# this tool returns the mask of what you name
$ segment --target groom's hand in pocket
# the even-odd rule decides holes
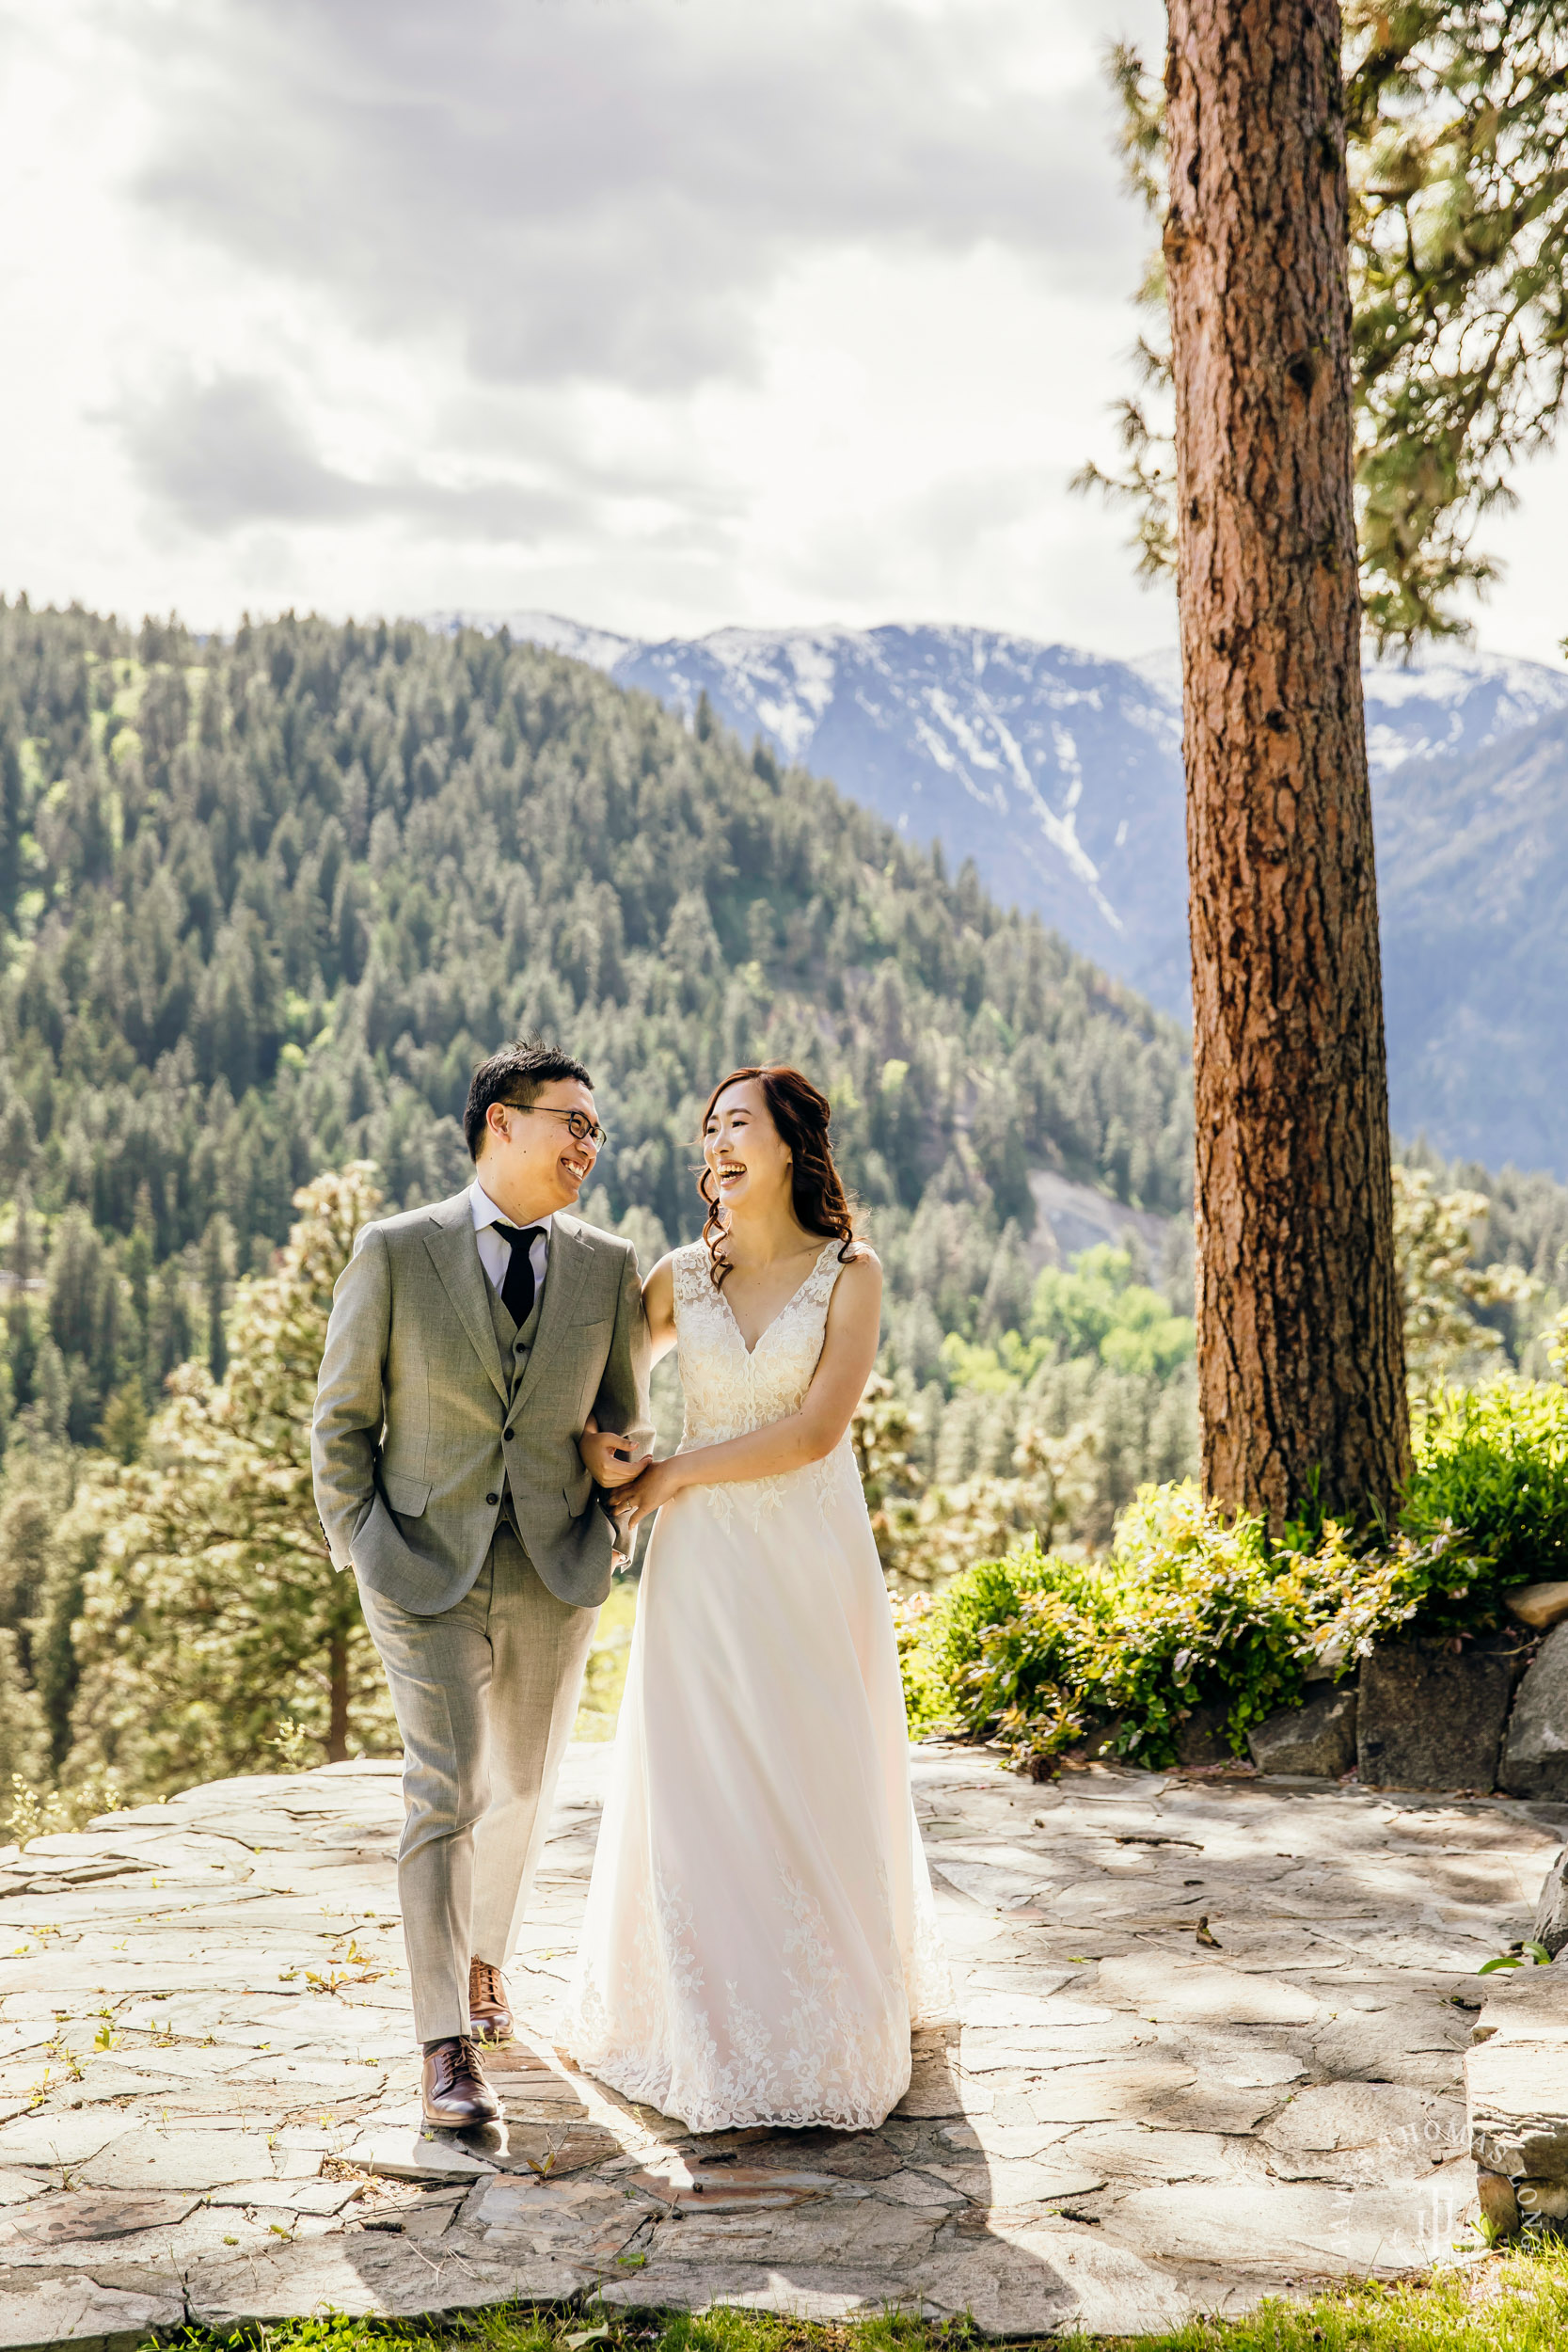
[[[600,1432],[592,1415],[578,1443],[580,1455],[595,1484],[604,1490],[614,1491],[638,1477],[648,1462],[652,1450],[614,1432]]]

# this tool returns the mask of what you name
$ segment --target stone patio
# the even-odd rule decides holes
[[[526,2030],[497,2060],[505,2127],[472,2142],[421,2137],[392,1865],[401,1808],[395,1767],[376,1762],[213,1785],[0,1856],[0,2344],[135,2345],[150,2328],[272,2319],[322,2307],[413,2315],[521,2296],[700,2306],[715,2298],[835,2316],[894,2302],[941,2315],[968,2311],[993,2335],[1148,2331],[1347,2274],[1394,2275],[1445,2255],[1475,2209],[1461,2061],[1485,1992],[1476,1966],[1524,1931],[1565,1820],[1553,1805],[1418,1796],[1309,1781],[1089,1771],[1035,1788],[964,1748],[922,1746],[913,1764],[962,2022],[920,2035],[911,2093],[879,2134],[689,2134],[576,2074],[553,2044],[595,1831],[608,1750],[573,1750],[515,1991]]]

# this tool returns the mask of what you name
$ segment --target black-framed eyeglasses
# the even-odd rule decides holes
[[[564,1120],[574,1139],[579,1141],[591,1141],[597,1152],[608,1143],[608,1133],[602,1125],[579,1110],[565,1111],[553,1106],[539,1104],[519,1104],[508,1103],[501,1105],[520,1113],[539,1112]]]

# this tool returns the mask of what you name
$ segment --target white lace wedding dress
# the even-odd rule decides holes
[[[798,1471],[741,1485],[687,1487],[660,1513],[647,1556],[615,1752],[574,1983],[566,2045],[584,2071],[699,2132],[743,2125],[875,2127],[909,2086],[911,2023],[947,2011],[948,1987],[910,1791],[906,1724],[891,1611],[847,1435],[828,1458]],[[676,1336],[687,1414],[683,1450],[721,1441],[784,1417],[800,1406],[816,1366],[839,1263],[834,1243],[750,1354],[700,1242],[673,1256]]]

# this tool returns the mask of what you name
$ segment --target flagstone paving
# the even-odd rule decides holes
[[[956,2023],[919,2034],[911,2094],[878,2134],[740,2132],[700,2138],[578,2075],[554,2045],[598,1817],[608,1749],[573,1749],[514,1989],[522,2031],[493,2061],[505,2122],[467,2139],[421,2137],[392,1860],[402,1811],[395,1766],[370,1762],[216,1784],[0,1854],[0,2344],[134,2346],[150,2328],[280,2318],[322,2308],[413,2315],[516,2297],[700,2306],[716,2299],[833,2316],[894,2303],[943,2315],[967,2311],[991,2334],[1148,2331],[1348,2274],[1393,2275],[1444,2254],[1475,2209],[1461,2078],[1483,1960],[1522,1932],[1568,1816],[1548,1805],[1436,1798],[1309,1782],[1135,1773],[1097,1767],[1039,1788],[1000,1772],[981,1752],[930,1745],[914,1750],[915,1785],[958,1993]]]

